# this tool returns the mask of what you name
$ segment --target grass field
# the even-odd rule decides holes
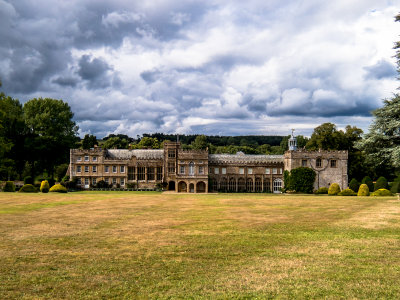
[[[0,299],[89,298],[277,298],[400,298],[400,202],[394,197],[376,198],[254,194],[183,195],[148,192],[83,192],[64,194],[34,194],[0,193]]]

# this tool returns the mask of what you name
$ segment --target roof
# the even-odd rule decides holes
[[[164,153],[163,149],[136,149],[132,150],[122,149],[108,149],[107,152],[107,157],[113,159],[130,159],[134,156],[138,159],[163,159],[163,155]]]
[[[210,154],[209,157],[209,163],[283,163],[284,159],[284,155],[247,155],[241,152],[239,152],[235,154]]]

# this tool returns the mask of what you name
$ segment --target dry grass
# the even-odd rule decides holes
[[[393,197],[376,198],[249,194],[189,195],[124,192],[86,192],[65,194],[36,194],[0,193],[0,298],[24,298],[28,299],[65,298],[69,299],[84,298],[265,298],[398,298],[400,294],[399,278],[400,272],[400,202]]]

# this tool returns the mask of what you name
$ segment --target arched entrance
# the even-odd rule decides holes
[[[262,182],[261,178],[257,177],[255,180],[255,192],[261,192],[262,190]]]
[[[186,182],[182,181],[180,183],[179,181],[178,188],[178,192],[187,192],[187,186]]]
[[[281,193],[281,191],[283,183],[282,179],[275,179],[273,183],[273,192],[276,193]]]
[[[246,184],[246,188],[247,192],[253,192],[253,180],[250,178],[248,178]]]
[[[229,181],[229,191],[232,192],[236,192],[236,182],[235,178],[230,178]]]
[[[227,178],[224,177],[224,179],[223,177],[220,183],[220,189],[222,192],[226,192],[228,187],[228,183]]]
[[[189,185],[189,191],[190,193],[194,193],[194,185],[195,184],[191,183]]]
[[[246,186],[245,179],[243,178],[239,178],[238,183],[238,191],[240,192],[244,192],[246,190]]]
[[[196,192],[199,193],[205,193],[206,189],[206,185],[202,180],[200,183],[199,181],[196,185]]]
[[[170,181],[168,184],[168,190],[176,191],[175,190],[175,181]]]

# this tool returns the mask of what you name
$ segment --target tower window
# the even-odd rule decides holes
[[[170,150],[172,149],[168,150],[168,157],[171,158],[175,158],[175,150]]]
[[[307,167],[307,161],[308,160],[304,159],[302,161],[302,167]]]
[[[335,160],[331,160],[330,162],[331,168],[336,168],[337,166],[337,161]]]
[[[317,158],[316,161],[316,167],[320,168],[322,166],[322,162],[321,158]]]

